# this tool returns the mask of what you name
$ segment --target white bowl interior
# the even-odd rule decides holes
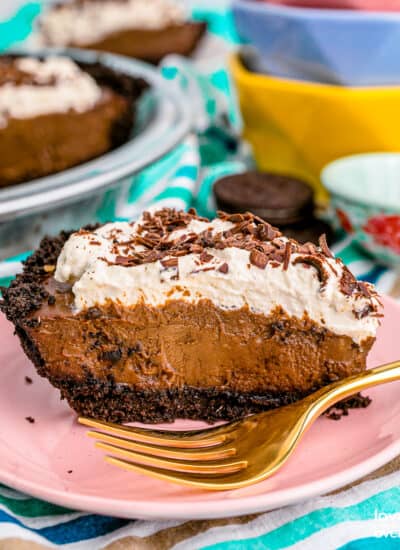
[[[331,194],[339,196],[350,201],[395,211],[400,210],[400,153],[370,153],[345,157],[332,162],[325,167],[321,174],[322,182]]]

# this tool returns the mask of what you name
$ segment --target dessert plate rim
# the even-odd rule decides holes
[[[342,468],[335,473],[287,488],[276,487],[271,490],[261,490],[262,483],[244,490],[215,493],[187,489],[156,480],[152,481],[154,493],[141,498],[140,489],[133,490],[131,498],[113,498],[101,493],[102,489],[97,488],[100,494],[74,490],[68,487],[68,475],[63,476],[64,489],[60,490],[51,485],[54,480],[55,470],[41,483],[36,482],[32,473],[24,470],[24,457],[13,456],[13,468],[2,463],[2,448],[6,442],[2,438],[2,422],[13,423],[13,417],[4,421],[0,413],[0,482],[15,489],[56,504],[77,510],[132,519],[212,519],[259,513],[299,502],[314,497],[323,495],[352,483],[376,470],[400,455],[400,431],[389,433],[383,429],[383,440],[387,443],[377,452],[347,467],[344,463]],[[379,414],[389,419],[393,417],[393,404],[387,404],[386,395],[390,395],[390,387],[400,382],[396,382],[380,387],[384,389],[379,399]],[[374,415],[374,408],[355,412],[339,423],[326,420],[324,428],[340,424],[342,434],[351,427],[352,422],[357,423],[357,414],[366,415]],[[394,320],[400,320],[400,304],[388,297],[384,297],[384,303]],[[128,476],[122,479],[132,481],[132,487],[148,478],[123,471]],[[85,436],[86,428],[77,425],[75,420],[72,425],[70,414],[67,418],[72,430],[81,430],[82,441],[90,440]],[[0,402],[2,391],[6,391],[6,385],[2,380],[2,371],[0,371]],[[97,460],[103,464],[102,452],[93,449]],[[29,444],[38,449],[38,436]],[[277,474],[283,481],[286,474],[285,468]],[[4,326],[9,323],[1,315],[0,326]],[[364,417],[361,421],[363,425],[370,424]],[[56,392],[49,385],[48,392]],[[113,472],[122,472],[111,466]],[[167,497],[162,498],[162,491],[166,492]],[[384,361],[391,361],[395,358],[389,357]],[[296,453],[290,460],[296,461]],[[12,344],[14,352],[17,341]],[[38,428],[40,422],[31,427]],[[6,330],[5,338],[10,338]],[[0,338],[5,335],[2,329]],[[37,383],[42,383],[38,376]],[[383,403],[387,408],[382,410]]]

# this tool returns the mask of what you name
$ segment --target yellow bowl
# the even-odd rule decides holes
[[[327,194],[320,182],[320,172],[325,165],[338,157],[367,152],[387,152],[400,151],[400,87],[386,87],[350,88],[283,79],[251,72],[245,68],[238,55],[234,55],[229,63],[236,86],[244,123],[244,137],[252,144],[257,164],[260,169],[285,173],[305,179],[315,186],[318,200],[326,200]]]

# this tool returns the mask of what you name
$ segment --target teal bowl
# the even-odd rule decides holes
[[[400,153],[371,153],[345,157],[334,161],[326,166],[321,173],[321,181],[331,195],[331,203],[345,232],[353,236],[355,242],[380,262],[392,266],[400,266]]]

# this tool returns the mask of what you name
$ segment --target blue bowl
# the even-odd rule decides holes
[[[253,0],[233,0],[233,12],[238,32],[241,38],[252,45],[258,50],[261,66],[265,72],[282,77],[349,86],[375,86],[400,84],[400,13],[375,13],[356,11],[302,8],[274,5]]]

